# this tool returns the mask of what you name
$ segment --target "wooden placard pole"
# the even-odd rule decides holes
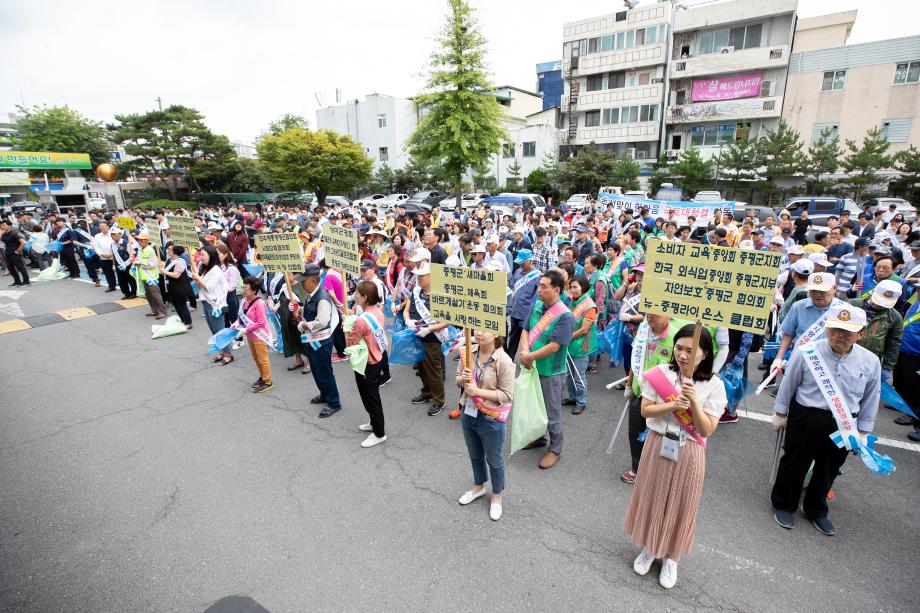
[[[700,321],[696,321],[692,338],[691,350],[687,367],[682,374],[683,374],[684,379],[688,379],[692,384],[693,379],[693,375],[696,365],[696,354],[702,330],[702,324]]]
[[[351,314],[348,304],[349,297],[348,294],[348,289],[347,278],[345,273],[343,269],[338,268],[334,270],[340,275],[343,288],[343,310],[346,317],[350,316]]]
[[[465,328],[464,331],[465,340],[464,359],[464,368],[472,368],[472,332],[469,328]]]

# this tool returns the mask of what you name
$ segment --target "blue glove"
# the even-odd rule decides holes
[[[744,363],[744,362],[740,357],[736,356],[732,361],[732,365],[740,369],[743,369]]]
[[[893,385],[893,375],[892,371],[888,370],[883,370],[882,373],[882,379],[890,385]]]
[[[220,308],[214,307],[212,311],[212,316],[216,318],[222,316],[222,309]]]

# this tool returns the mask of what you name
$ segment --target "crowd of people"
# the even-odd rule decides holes
[[[610,405],[615,398],[590,398],[588,380],[594,374],[622,367],[630,456],[620,480],[634,486],[623,526],[640,551],[633,570],[645,576],[656,559],[662,560],[659,583],[667,589],[676,583],[678,560],[691,549],[704,479],[707,441],[719,425],[739,421],[726,392],[727,372],[760,372],[774,381],[774,428],[785,431],[785,446],[772,494],[775,520],[792,529],[804,488],[803,513],[823,534],[834,535],[826,501],[839,470],[857,441],[839,447],[829,438],[838,428],[825,388],[842,398],[863,443],[879,417],[880,385],[892,385],[917,414],[920,407],[920,325],[915,286],[920,280],[920,232],[893,211],[865,211],[853,220],[845,212],[818,229],[804,212],[794,220],[786,211],[767,219],[705,207],[695,216],[673,208],[655,218],[645,206],[594,202],[573,212],[565,204],[498,214],[489,205],[411,215],[398,206],[386,212],[363,206],[263,207],[258,210],[211,207],[174,213],[193,218],[201,244],[194,250],[173,243],[166,211],[119,211],[118,217],[133,216],[132,230],[118,227],[113,213],[23,215],[1,223],[5,265],[16,287],[30,283],[28,268],[58,266],[71,277],[80,277],[79,257],[91,282],[130,299],[143,293],[152,318],[163,319],[171,307],[188,329],[199,305],[212,335],[231,328],[247,341],[259,375],[251,390],[261,393],[274,387],[270,350],[275,347],[270,317],[277,318],[287,370],[312,375],[318,393],[309,400],[325,419],[342,409],[340,361],[352,364],[358,395],[368,415],[362,447],[373,447],[388,440],[379,388],[391,381],[390,358],[396,358],[386,328],[413,330],[423,350],[413,366],[420,386],[410,403],[427,406],[427,414],[459,420],[472,467],[473,486],[458,499],[465,506],[490,492],[489,517],[500,519],[505,481],[504,443],[513,411],[516,368],[537,370],[548,422],[546,434],[524,448],[545,448],[537,466],[547,471],[558,463],[564,450],[564,406],[579,416],[593,403]],[[643,311],[640,300],[649,240],[657,239],[781,253],[769,325],[759,334],[706,326],[694,344],[694,324]],[[431,264],[476,268],[508,273],[508,325],[504,336],[475,329],[472,353],[451,345],[451,326],[431,316]],[[302,242],[304,267],[298,274],[266,272],[254,247],[257,233],[294,232]],[[359,277],[345,276],[326,261],[321,229],[328,223],[357,230],[361,263]],[[449,404],[444,382],[450,361],[456,360],[457,404]],[[234,344],[227,343],[214,354],[214,363],[232,364]],[[920,442],[920,422],[904,414],[894,421],[913,427],[907,437]]]

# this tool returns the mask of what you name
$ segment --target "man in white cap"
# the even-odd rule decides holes
[[[430,267],[428,262],[422,262],[414,271],[417,279],[417,283],[405,315],[405,321],[408,328],[415,329],[427,356],[418,364],[422,385],[420,393],[410,401],[414,404],[432,403],[428,411],[428,416],[437,416],[443,409],[445,400],[444,391],[444,374],[442,365],[441,342],[447,339],[447,323],[434,321],[430,312]]]
[[[903,318],[895,307],[902,293],[901,283],[889,279],[882,281],[875,286],[869,298],[855,298],[848,301],[849,304],[863,309],[867,316],[867,327],[865,336],[859,341],[859,345],[867,349],[880,359],[883,378],[891,385],[893,382],[893,372],[899,356],[899,350],[904,329]]]
[[[475,269],[485,269],[487,265],[486,260],[486,247],[480,243],[472,246],[469,252],[471,257],[469,267]]]
[[[780,324],[782,323],[791,305],[799,300],[807,297],[807,292],[808,278],[814,272],[814,266],[812,262],[804,258],[795,262],[790,270],[786,273],[788,278],[780,288],[785,291],[791,281],[792,286],[790,290],[784,294],[779,291],[781,300],[776,302],[783,305],[777,317]]]
[[[832,412],[827,397],[839,397],[845,410],[855,418],[855,425],[862,440],[874,428],[880,397],[881,366],[875,354],[857,344],[866,334],[866,313],[859,308],[846,304],[837,304],[829,308],[826,325],[827,337],[797,348],[793,353],[774,405],[773,429],[786,428],[784,454],[781,459],[771,497],[775,520],[785,529],[792,529],[807,472],[813,463],[811,479],[805,491],[801,509],[817,530],[830,537],[836,532],[828,517],[827,496],[849,452],[848,446],[838,447],[829,435],[843,430],[842,417]]]
[[[498,250],[500,240],[497,234],[491,234],[486,239],[486,246],[485,266],[493,266],[495,270],[511,274],[511,268],[509,263],[504,254]]]
[[[841,302],[834,297],[835,289],[835,283],[834,276],[828,273],[812,273],[809,277],[807,286],[808,298],[797,302],[790,308],[780,327],[782,336],[776,359],[771,368],[771,372],[782,368],[786,351],[801,343],[813,341],[823,337],[828,316],[828,309],[833,304]]]
[[[814,265],[814,272],[825,272],[833,265],[827,258],[826,254],[822,252],[823,253],[809,253],[807,257],[810,262]]]

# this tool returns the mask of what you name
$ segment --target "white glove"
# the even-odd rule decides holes
[[[413,319],[409,319],[407,323],[406,324],[408,328],[415,328],[417,324],[417,321]]]
[[[619,316],[620,321],[627,322],[631,322],[632,320],[633,315],[628,312],[623,311]]]
[[[785,364],[785,360],[778,356],[772,363],[770,368],[770,372],[773,372],[775,370],[781,370],[784,364]]]
[[[774,413],[772,417],[773,430],[778,431],[781,429],[786,427],[787,421],[787,416],[778,413]]]
[[[774,294],[774,298],[773,300],[774,304],[775,304],[781,307],[785,304],[785,300],[781,294]]]
[[[416,336],[420,337],[424,337],[431,333],[431,331],[430,327],[424,326],[423,326],[416,331]]]
[[[623,394],[625,399],[629,400],[633,398],[634,396],[633,390],[631,385],[627,384]]]

